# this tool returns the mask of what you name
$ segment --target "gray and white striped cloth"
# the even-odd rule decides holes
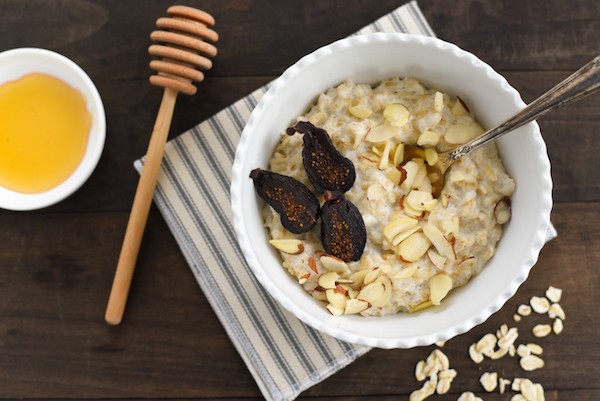
[[[229,190],[233,160],[240,135],[251,112],[267,89],[266,85],[171,141],[167,145],[154,199],[181,249],[206,297],[267,400],[293,400],[302,391],[326,378],[367,352],[369,348],[346,343],[321,333],[305,325],[281,307],[266,293],[250,271],[238,246],[232,225]],[[399,8],[362,29],[357,34],[376,32],[402,32],[435,36],[425,20],[417,4],[413,1]],[[143,158],[133,163],[138,172],[143,168]]]

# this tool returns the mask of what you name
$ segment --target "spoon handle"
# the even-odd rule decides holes
[[[600,89],[600,56],[597,56],[574,73],[499,125],[489,130],[480,136],[468,142],[462,146],[448,153],[448,160],[454,160],[466,155],[490,142],[519,127],[536,119],[563,104],[580,99]]]

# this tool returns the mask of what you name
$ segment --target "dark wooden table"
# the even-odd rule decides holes
[[[0,212],[0,399],[261,399],[260,392],[202,294],[163,220],[155,208],[151,212],[124,321],[118,328],[105,325],[103,315],[137,179],[131,162],[144,153],[160,98],[160,91],[147,83],[149,58],[146,51],[155,19],[164,14],[171,1],[0,0],[0,50],[26,46],[49,48],[69,56],[86,70],[98,87],[106,108],[108,125],[106,147],[96,172],[78,192],[58,205],[35,212]],[[484,370],[494,370],[504,377],[526,376],[546,387],[546,400],[599,400],[600,394],[600,333],[598,325],[600,238],[600,95],[558,110],[540,122],[553,168],[555,206],[551,216],[560,236],[545,247],[531,275],[513,299],[485,323],[448,342],[444,350],[459,373],[449,394],[432,400],[456,400],[461,391],[474,390],[487,400],[509,400],[511,395],[485,394],[477,381]],[[274,78],[305,53],[349,34],[402,4],[395,0],[307,1],[206,0],[188,2],[215,15],[220,36],[219,56],[197,96],[179,98],[172,129],[173,137]],[[500,71],[528,102],[599,53],[600,7],[598,0],[470,1],[420,0],[420,6],[438,36],[471,51]],[[544,346],[545,368],[525,375],[513,357],[474,365],[467,356],[468,345],[505,322],[511,324],[515,308],[533,295],[541,295],[550,284],[564,289],[562,304],[567,314],[564,333],[536,341]],[[305,399],[401,400],[420,386],[413,376],[414,363],[428,355],[432,347],[407,350],[375,350],[302,395]],[[547,318],[536,316],[518,323],[522,340],[534,340],[530,328]]]

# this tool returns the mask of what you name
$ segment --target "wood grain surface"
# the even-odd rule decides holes
[[[23,46],[44,47],[66,55],[83,67],[99,88],[107,113],[107,142],[100,164],[88,182],[76,193],[60,204],[31,213],[0,211],[0,399],[193,399],[256,400],[262,398],[256,385],[198,287],[175,242],[158,212],[153,207],[141,250],[123,325],[111,328],[103,322],[103,314],[138,177],[131,163],[145,152],[162,91],[147,84],[149,35],[157,18],[164,15],[170,1],[0,0],[0,51]],[[600,275],[597,265],[600,255],[600,94],[560,109],[540,121],[553,169],[555,207],[551,217],[560,235],[545,247],[529,278],[508,304],[483,324],[448,342],[443,349],[458,372],[450,393],[431,400],[455,400],[462,391],[473,390],[487,401],[508,400],[512,394],[485,393],[478,381],[483,371],[495,370],[503,377],[527,377],[544,385],[547,400],[600,400],[600,333],[597,329]],[[336,0],[329,1],[188,0],[188,4],[214,14],[221,39],[215,64],[195,97],[179,97],[171,132],[172,138],[274,78],[304,54],[347,35],[401,5],[403,1]],[[599,53],[600,3],[596,0],[468,1],[419,0],[419,5],[438,36],[476,54],[506,77],[528,102]],[[563,304],[567,317],[563,334],[535,340],[544,347],[545,368],[529,373],[521,371],[516,358],[505,358],[476,365],[468,358],[467,347],[482,335],[512,321],[516,307],[534,295],[542,295],[550,284],[564,289]],[[433,347],[404,350],[375,350],[301,395],[301,399],[379,401],[403,400],[420,385],[412,374],[417,361],[426,357]],[[534,340],[530,327],[548,319],[536,315],[517,324],[523,341]]]

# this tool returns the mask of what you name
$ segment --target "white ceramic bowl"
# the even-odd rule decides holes
[[[317,95],[347,79],[362,83],[374,83],[393,76],[413,76],[428,86],[464,98],[483,127],[491,127],[525,106],[518,93],[507,81],[481,60],[453,45],[434,38],[401,34],[372,34],[344,39],[317,50],[301,59],[278,78],[253,112],[243,132],[234,163],[231,190],[233,219],[240,246],[250,267],[266,291],[288,310],[308,325],[344,341],[382,348],[406,348],[435,343],[465,332],[485,320],[508,300],[527,277],[544,243],[552,204],[550,166],[545,145],[536,123],[531,123],[500,139],[498,143],[502,159],[509,173],[516,181],[516,189],[512,197],[512,219],[506,226],[495,255],[482,272],[465,286],[452,291],[440,306],[412,314],[400,314],[381,317],[333,316],[321,305],[312,299],[281,265],[280,257],[268,244],[268,235],[263,225],[260,211],[264,204],[255,194],[249,172],[256,167],[266,168],[268,160],[281,132],[306,111]]]
[[[45,192],[30,194],[15,192],[0,186],[0,208],[12,210],[30,210],[42,208],[56,203],[66,198],[78,189],[88,178],[95,168],[100,158],[105,143],[106,122],[104,108],[99,93],[88,75],[75,63],[62,55],[48,50],[35,48],[21,48],[0,52],[0,86],[6,82],[16,80],[30,73],[44,73],[60,79],[83,94],[87,102],[87,106],[92,116],[92,125],[89,135],[87,148],[82,161],[75,171],[67,179],[57,186]]]

